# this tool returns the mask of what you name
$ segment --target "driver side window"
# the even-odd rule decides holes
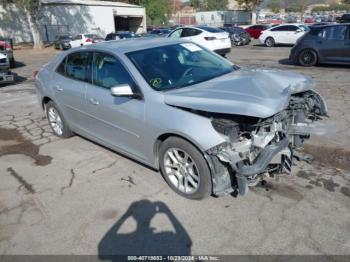
[[[175,31],[169,36],[172,38],[180,38],[182,33],[183,29],[179,29]]]
[[[123,84],[127,84],[133,87],[134,85],[133,81],[131,77],[127,71],[117,58],[111,55],[98,52],[93,54],[92,75],[92,81],[93,85],[108,89],[109,89],[115,86]]]

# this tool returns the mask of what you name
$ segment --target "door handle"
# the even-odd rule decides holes
[[[63,88],[57,85],[56,87],[55,85],[56,90],[59,91],[63,91]]]
[[[94,98],[90,98],[89,101],[91,104],[95,105],[99,105],[99,102]]]

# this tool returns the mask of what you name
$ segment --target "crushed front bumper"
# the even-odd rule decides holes
[[[262,177],[261,175],[269,172],[269,165],[274,165],[278,167],[275,172],[289,174],[291,171],[293,154],[292,150],[289,146],[289,141],[287,136],[279,141],[271,144],[262,149],[251,165],[238,160],[233,151],[229,150],[223,150],[215,156],[207,156],[207,161],[209,158],[209,165],[212,171],[214,186],[213,190],[214,194],[219,196],[231,193],[236,189],[240,195],[245,196],[249,190],[249,186],[254,186],[259,181],[258,176]],[[220,165],[220,163],[226,163],[226,167]]]

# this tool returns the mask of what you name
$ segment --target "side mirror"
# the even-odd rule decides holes
[[[128,84],[120,84],[122,85],[115,86],[111,88],[111,94],[112,96],[121,97],[130,97],[134,95],[134,94],[131,88]]]
[[[137,99],[141,98],[141,95],[137,93],[134,93],[130,85],[126,84],[120,84],[122,85],[118,85],[111,88],[111,95],[117,97],[126,97],[137,98]]]
[[[298,29],[294,32],[299,33],[303,31],[302,29]]]

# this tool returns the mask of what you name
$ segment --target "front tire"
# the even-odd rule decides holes
[[[73,136],[73,134],[68,125],[66,121],[56,105],[53,101],[49,101],[46,105],[46,113],[49,124],[52,130],[55,135],[61,138],[68,138]]]
[[[303,66],[307,67],[311,67],[316,65],[318,61],[318,57],[317,53],[313,50],[309,49],[304,49],[306,50],[301,51],[298,57],[298,63]]]
[[[159,156],[160,167],[162,175],[170,187],[177,193],[185,198],[197,200],[203,199],[211,195],[212,189],[212,182],[209,167],[204,157],[200,151],[190,143],[181,138],[175,137],[170,137],[163,142],[160,147]]]
[[[268,37],[265,41],[265,46],[270,47],[274,47],[275,46],[275,42],[274,38],[270,37]]]

